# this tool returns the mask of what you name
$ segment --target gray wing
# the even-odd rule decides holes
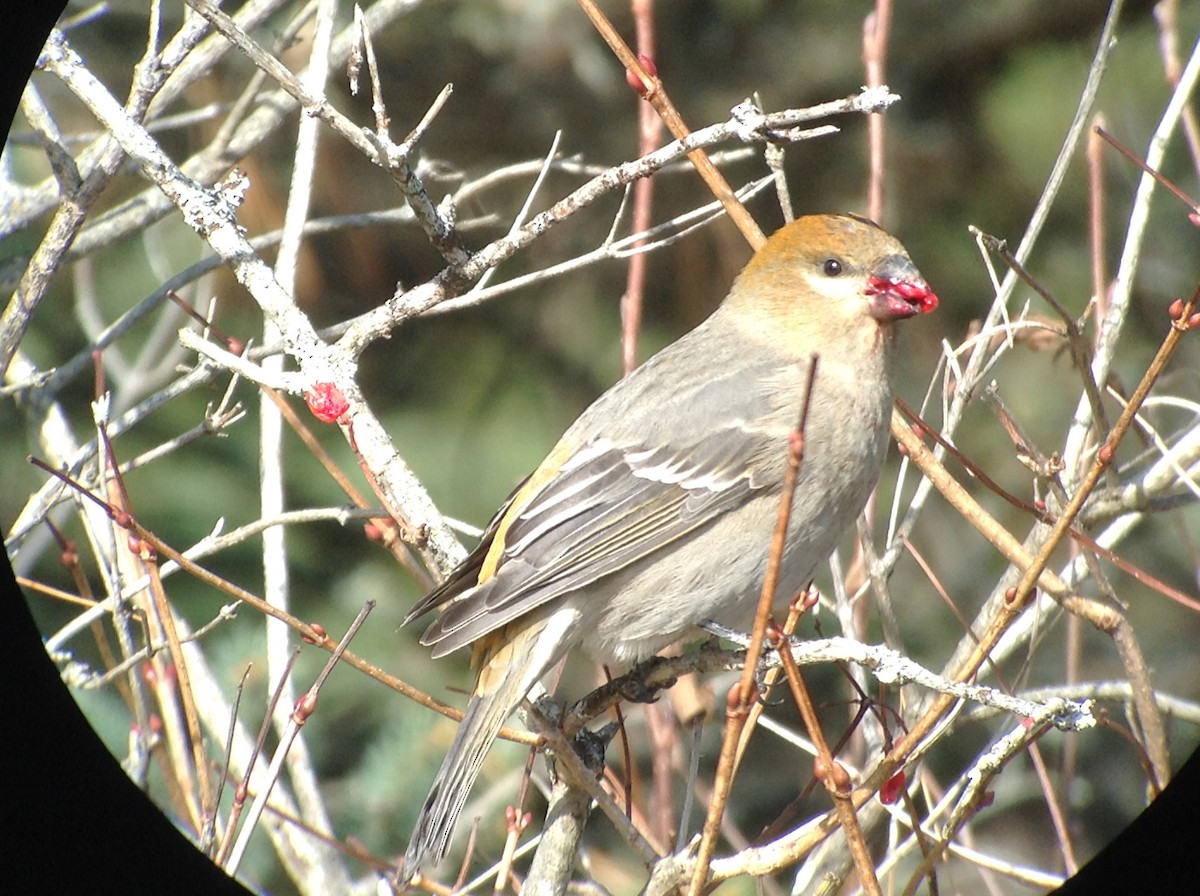
[[[786,434],[798,416],[804,371],[791,364],[753,363],[753,353],[725,338],[720,354],[702,353],[693,341],[705,324],[656,356],[600,397],[564,436],[562,444],[581,445],[564,458],[557,448],[545,463],[562,463],[558,471],[528,495],[518,488],[492,520],[480,545],[445,582],[416,606],[408,619],[443,604],[445,608],[420,639],[438,657],[472,642],[536,608],[653,557],[688,535],[762,494],[779,489],[786,452]],[[504,543],[489,576],[484,570],[486,557],[495,553],[497,537]]]
[[[465,574],[447,581],[448,588],[427,598],[424,609],[446,602],[446,609],[422,636],[422,643],[436,646],[437,657],[467,644],[538,607],[646,559],[768,489],[778,488],[787,445],[778,435],[738,428],[721,429],[691,446],[654,448],[598,442],[584,447],[568,459],[561,471],[511,516],[494,576],[474,585],[499,528],[494,521],[490,536],[463,565]]]

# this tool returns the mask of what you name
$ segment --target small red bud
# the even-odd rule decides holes
[[[1185,309],[1185,305],[1183,301],[1177,298],[1170,305],[1168,311],[1169,316],[1176,326],[1182,329],[1187,330],[1200,326],[1200,312],[1192,313],[1184,320]]]
[[[1032,717],[1025,716],[1027,717],[1022,717],[1021,722],[1022,727],[1027,731],[1031,730],[1033,727],[1034,721]]]
[[[315,711],[317,707],[317,698],[310,693],[306,693],[297,700],[292,716],[293,720],[302,725]]]
[[[646,97],[649,93],[652,86],[645,83],[635,70],[631,68],[625,70],[626,83],[640,96]],[[638,59],[648,75],[652,77],[657,77],[657,70],[655,64],[651,58],[644,54],[639,54]]]
[[[244,352],[246,347],[244,342],[236,337],[229,336],[226,340],[226,346],[228,351],[235,355],[242,355]]]
[[[826,766],[820,757],[815,757],[813,769],[814,774],[828,789],[838,793],[847,793],[851,788],[851,783],[849,775],[843,765],[835,759],[830,767]]]
[[[328,637],[327,633],[322,624],[316,622],[308,624],[310,628],[322,641]],[[316,638],[305,635],[301,635],[302,640],[306,643],[310,644],[314,644],[318,643]]]
[[[773,621],[769,621],[764,632],[765,643],[772,648],[777,648],[784,642],[784,634],[782,628]]]
[[[727,694],[726,705],[726,711],[728,716],[740,715],[744,714],[743,703],[743,697],[740,682],[731,686]],[[752,682],[750,692],[746,697],[744,704],[749,705],[759,698],[757,688]]]
[[[161,717],[157,714],[151,714],[148,720],[150,732],[155,735],[161,734],[163,729],[163,723]]]
[[[129,545],[131,551],[143,561],[154,562],[156,558],[156,552],[152,545],[140,538],[132,538]]]
[[[1187,215],[1189,221],[1195,226],[1200,227],[1200,212],[1192,212]]]
[[[977,806],[980,809],[986,808],[991,805],[995,799],[995,795],[994,791],[987,791],[982,795],[978,801]]]
[[[153,686],[157,683],[158,678],[156,669],[152,663],[147,662],[142,664],[142,675],[144,680],[149,684]]]
[[[893,775],[884,783],[880,789],[879,794],[880,801],[886,805],[890,805],[896,803],[906,786],[906,775],[903,769]]]
[[[1100,462],[1105,465],[1111,464],[1114,456],[1114,451],[1111,445],[1106,443],[1098,449],[1097,457]]]
[[[381,541],[383,535],[382,530],[374,523],[369,521],[363,525],[364,536],[371,541]]]
[[[1011,606],[1014,604],[1017,598],[1017,590],[1014,586],[1006,589],[1004,596],[1005,603]],[[1037,589],[1035,588],[1030,591],[1022,605],[1027,605],[1033,601],[1037,595]]]
[[[796,593],[790,602],[789,609],[799,609],[804,612],[812,609],[819,601],[819,594],[816,588],[810,585],[810,586]]]
[[[852,783],[849,774],[841,763],[835,761],[834,766],[832,779],[835,790],[839,793],[848,793],[852,788]]]
[[[331,423],[336,422],[349,408],[348,402],[339,388],[334,383],[322,382],[314,385],[305,395],[306,401],[311,412],[320,422]]]
[[[78,555],[73,547],[68,547],[61,552],[60,557],[60,561],[63,566],[70,568],[78,565]]]
[[[813,774],[818,780],[823,781],[825,780],[828,774],[828,769],[820,755],[814,757],[813,764]]]
[[[1044,513],[1047,509],[1046,502],[1042,499],[1035,499],[1034,506],[1039,512]]]

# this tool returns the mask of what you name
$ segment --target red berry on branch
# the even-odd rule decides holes
[[[880,801],[886,805],[894,804],[906,788],[906,775],[904,771],[900,770],[887,780],[880,789],[879,794]]]
[[[348,402],[339,388],[334,383],[322,382],[316,384],[306,393],[305,398],[311,412],[319,420],[326,423],[336,422],[349,408]]]

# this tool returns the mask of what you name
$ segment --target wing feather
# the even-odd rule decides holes
[[[422,637],[422,644],[435,645],[438,656],[470,643],[531,610],[642,561],[749,500],[764,484],[752,482],[746,456],[773,451],[783,457],[779,440],[739,433],[743,452],[737,465],[721,434],[711,442],[698,443],[690,454],[676,452],[667,457],[639,446],[607,448],[576,464],[567,474],[551,481],[513,518],[506,533],[506,545],[493,577],[471,588],[463,577],[457,595],[440,598],[448,606]]]
[[[446,582],[415,606],[406,621],[440,605],[445,608],[420,639],[439,656],[466,645],[541,606],[644,561],[780,483],[785,455],[784,437],[798,411],[792,405],[801,371],[793,365],[752,368],[712,358],[714,374],[699,382],[681,379],[683,371],[670,361],[668,349],[622,382],[624,416],[616,407],[612,391],[601,397],[564,437],[559,447],[493,518],[480,544]],[[637,400],[648,386],[647,373],[655,366],[657,402]],[[576,434],[592,436],[564,457],[561,452]],[[724,416],[720,428],[705,427],[703,421]],[[722,415],[703,413],[707,405],[720,405]]]

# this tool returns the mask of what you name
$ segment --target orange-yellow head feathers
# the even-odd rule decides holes
[[[804,216],[777,230],[742,270],[727,300],[739,313],[774,317],[779,325],[786,327],[789,319],[799,314],[818,324],[824,315],[831,321],[866,317],[882,324],[934,310],[939,301],[896,238],[864,218],[846,214]]]

